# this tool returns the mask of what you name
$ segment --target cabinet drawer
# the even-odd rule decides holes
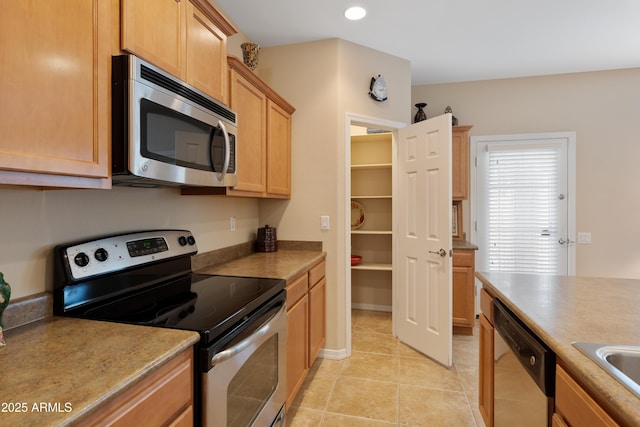
[[[471,250],[463,250],[457,249],[453,251],[452,266],[457,267],[474,267],[475,262],[475,251]]]
[[[190,409],[193,401],[193,378],[192,349],[189,349],[173,359],[143,380],[118,396],[98,411],[91,419],[87,420],[86,425],[102,425],[118,426],[145,425],[165,425],[169,421],[176,420],[178,424],[184,416],[192,413]]]
[[[585,391],[567,372],[557,365],[556,368],[556,397],[555,399],[556,411],[566,423],[566,425],[574,427],[583,426],[618,426],[609,416]]]
[[[326,262],[324,260],[313,266],[309,271],[309,284],[311,288],[322,279],[325,275],[325,266]]]
[[[292,281],[286,285],[287,297],[286,303],[288,308],[290,308],[302,297],[307,294],[308,288],[308,275],[305,271],[305,273],[292,280]]]
[[[480,293],[480,305],[481,311],[488,320],[493,324],[494,321],[493,316],[493,297],[483,288]]]

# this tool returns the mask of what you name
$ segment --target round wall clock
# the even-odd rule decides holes
[[[386,84],[383,77],[380,75],[371,78],[369,95],[375,100],[380,102],[387,100],[387,91]]]

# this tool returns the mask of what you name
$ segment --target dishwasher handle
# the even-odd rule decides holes
[[[499,334],[505,342],[511,349],[518,359],[520,363],[542,391],[548,396],[553,397],[555,393],[555,354],[526,326],[498,299],[494,299],[494,322],[495,332]]]

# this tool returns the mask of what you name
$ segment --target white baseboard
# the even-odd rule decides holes
[[[318,357],[319,357],[332,360],[342,360],[347,358],[348,357],[346,349],[335,350],[325,349],[321,349],[318,355]]]
[[[388,312],[392,312],[392,306],[383,305],[379,305],[360,303],[352,303],[351,308],[353,309],[362,310],[373,311]]]

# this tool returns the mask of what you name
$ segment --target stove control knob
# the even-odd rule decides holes
[[[189,236],[187,239],[188,242],[191,246],[195,244],[195,238],[193,236]]]
[[[76,265],[80,267],[84,267],[88,265],[90,260],[88,255],[83,252],[79,252],[81,253],[76,254],[74,258],[74,262]]]
[[[184,236],[180,236],[178,239],[178,244],[179,242],[180,246],[185,246],[187,243],[187,238]]]
[[[100,248],[96,250],[94,254],[95,259],[101,262],[103,262],[107,260],[108,258],[108,253],[105,249],[101,248]]]

